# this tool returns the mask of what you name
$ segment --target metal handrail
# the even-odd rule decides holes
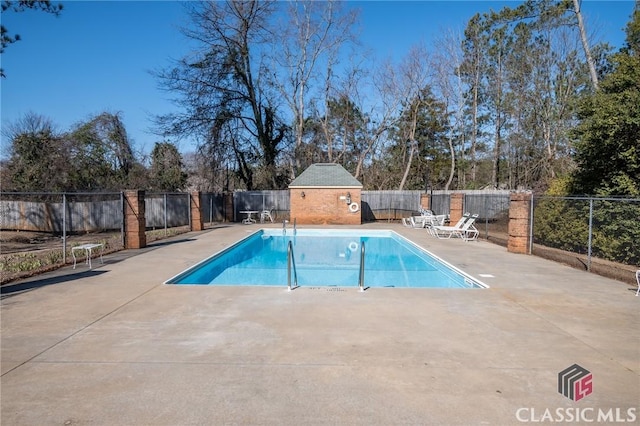
[[[364,264],[365,256],[365,245],[364,241],[361,241],[361,249],[360,264],[359,281],[358,286],[359,284],[359,291],[362,292],[364,291],[364,270],[365,262]]]
[[[293,289],[298,288],[297,274],[294,255],[293,250],[293,246],[291,241],[289,240],[287,253],[288,257],[287,264],[288,267],[287,272],[287,280],[288,278],[287,287],[288,291],[292,291],[291,280],[291,274],[292,266],[293,264],[294,281],[294,285]]]

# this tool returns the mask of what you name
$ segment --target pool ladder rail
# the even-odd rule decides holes
[[[297,233],[296,217],[295,219],[294,217],[293,227],[294,235]],[[289,222],[286,220],[287,219],[283,220],[283,234],[286,234],[286,224]]]
[[[365,245],[364,241],[361,241],[361,248],[360,263],[359,280],[358,284],[360,292],[364,292],[364,279],[365,257]]]
[[[292,291],[298,287],[297,273],[295,261],[292,241],[288,241],[287,258],[287,290]],[[365,291],[364,285],[364,281],[365,273],[364,275],[365,263],[365,244],[363,240],[361,243],[360,267],[359,274],[358,286],[361,293]],[[293,270],[293,287],[291,278],[292,274]]]
[[[297,274],[294,256],[293,249],[293,245],[291,241],[289,241],[288,246],[287,255],[288,253],[287,270],[287,290],[290,291],[298,287]],[[291,274],[293,268],[294,285],[292,288],[291,278]]]

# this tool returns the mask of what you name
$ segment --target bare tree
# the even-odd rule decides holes
[[[477,166],[477,162],[476,153],[479,142],[481,115],[482,79],[485,69],[485,52],[486,40],[483,34],[483,21],[479,14],[475,14],[468,23],[465,32],[465,39],[462,45],[463,46],[464,58],[460,68],[463,79],[469,90],[469,114],[471,118],[471,127],[469,156],[471,169],[470,174],[470,181],[476,182]]]
[[[449,176],[443,189],[449,190],[454,178],[456,169],[456,145],[461,147],[461,152],[464,152],[464,87],[461,74],[461,36],[451,32],[445,32],[435,42],[435,50],[430,62],[430,67],[433,71],[432,85],[443,103],[446,111],[450,113],[451,122],[447,132],[447,138],[450,156],[450,163]]]
[[[402,138],[408,142],[408,154],[404,156],[406,159],[403,175],[399,185],[399,190],[403,190],[408,176],[411,169],[411,165],[414,157],[419,150],[418,144],[416,140],[416,128],[421,111],[425,101],[422,95],[424,90],[428,83],[429,59],[425,45],[417,45],[412,47],[407,55],[400,65],[400,73],[401,77],[398,96],[403,96],[406,111],[405,118],[406,122],[402,123]]]
[[[179,136],[196,135],[204,143],[221,145],[226,148],[222,151],[232,155],[241,179],[249,189],[255,189],[254,172],[259,166],[265,173],[266,181],[261,184],[275,189],[280,185],[277,173],[276,161],[287,131],[278,114],[277,103],[269,90],[265,52],[273,46],[274,40],[270,23],[274,10],[274,1],[229,1],[221,2],[187,3],[193,26],[183,30],[184,34],[199,45],[200,49],[191,56],[182,59],[171,69],[156,73],[163,87],[179,96],[176,101],[186,112],[165,115],[156,119],[162,134]]]
[[[307,108],[311,102],[313,84],[322,82],[322,72],[325,72],[324,84],[329,87],[332,78],[332,68],[337,60],[339,49],[352,39],[351,28],[356,18],[356,12],[352,10],[345,13],[341,7],[341,3],[331,0],[326,2],[308,1],[290,1],[288,9],[288,24],[282,25],[283,30],[279,36],[283,47],[275,50],[274,61],[277,65],[276,70],[281,70],[282,76],[272,81],[288,105],[293,116],[294,154],[295,169],[300,169],[300,160],[296,152],[302,147]],[[316,96],[323,96],[320,91]],[[327,67],[322,67],[323,62]]]

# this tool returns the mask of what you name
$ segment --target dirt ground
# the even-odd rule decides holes
[[[62,249],[63,243],[61,235],[55,235],[50,233],[27,231],[0,231],[0,255],[55,249]],[[90,234],[72,235],[67,235],[67,245],[70,247],[82,243],[86,243],[113,238],[114,235],[119,235],[119,233],[88,233]]]
[[[0,284],[5,284],[20,279],[32,276],[64,266],[63,259],[63,242],[62,235],[57,235],[50,233],[27,231],[10,231],[2,230],[0,234]],[[121,233],[116,231],[114,232],[100,232],[66,235],[67,246],[66,264],[72,263],[71,246],[87,243],[101,243],[105,245],[103,255],[123,249]],[[189,231],[189,227],[178,227],[168,229],[152,230],[146,231],[147,243]]]

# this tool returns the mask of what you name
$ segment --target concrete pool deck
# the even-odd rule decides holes
[[[532,256],[507,253],[506,248],[482,241],[437,240],[422,229],[409,229],[397,224],[376,223],[362,227],[394,230],[492,287],[487,289],[371,289],[363,293],[351,288],[296,289],[257,287],[171,286],[162,282],[261,226],[230,225],[183,236],[145,249],[105,255],[105,265],[94,262],[94,270],[68,268],[3,287],[1,306],[1,425],[80,425],[357,424],[368,425],[445,424],[513,424],[572,417],[585,423],[591,420],[640,420],[640,302],[632,286]],[[577,402],[558,393],[558,373],[576,363],[593,374],[593,392]]]

